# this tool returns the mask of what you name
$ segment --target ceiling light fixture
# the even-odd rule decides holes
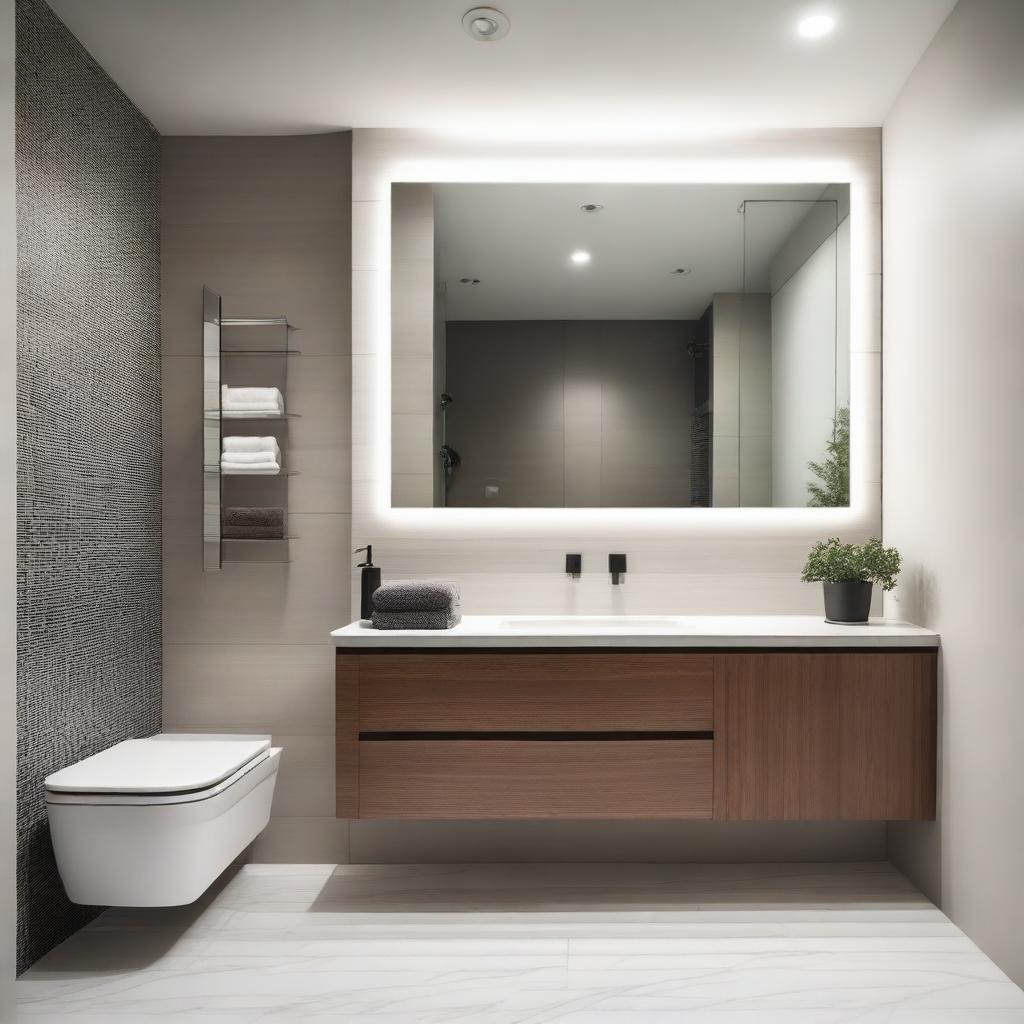
[[[671,271],[671,274],[679,276],[684,275],[690,274],[692,272],[691,268],[677,267]]]
[[[585,265],[589,263],[591,259],[591,254],[584,250],[575,250],[570,255],[570,261],[576,265]]]
[[[603,204],[593,203],[586,203],[579,207],[580,211],[586,213],[595,213],[604,209]]]
[[[502,12],[490,7],[476,7],[466,12],[462,18],[463,28],[470,37],[478,41],[486,42],[498,40],[507,35],[510,29],[510,22],[507,16]]]
[[[820,13],[807,16],[800,20],[797,25],[797,33],[805,39],[815,39],[823,37],[831,33],[835,26],[836,22],[835,18],[828,14]]]

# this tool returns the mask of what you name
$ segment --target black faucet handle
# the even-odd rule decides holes
[[[608,555],[608,570],[612,577],[612,584],[617,586],[620,582],[620,577],[627,572],[627,556],[623,553],[616,553]]]
[[[582,571],[582,554],[576,553],[567,553],[565,557],[565,572],[574,579],[580,578]]]

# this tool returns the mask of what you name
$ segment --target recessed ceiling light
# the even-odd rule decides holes
[[[481,280],[477,278],[464,277],[460,279],[460,283],[466,285],[479,285],[481,282]]]
[[[510,31],[510,22],[507,16],[502,12],[490,7],[477,7],[468,11],[463,15],[462,22],[463,28],[470,37],[478,41],[488,42],[503,38]]]
[[[595,213],[600,211],[604,208],[603,204],[593,203],[585,203],[578,208],[585,213]]]
[[[797,31],[800,36],[809,39],[820,38],[829,34],[834,28],[836,23],[835,18],[827,14],[820,13],[807,16],[799,21],[797,25]]]
[[[672,270],[671,274],[680,276],[689,274],[692,272],[691,268],[678,267]]]
[[[591,254],[584,250],[575,250],[570,255],[570,261],[576,265],[585,265],[589,263],[591,259]]]

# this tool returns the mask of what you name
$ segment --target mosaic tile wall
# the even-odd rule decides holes
[[[48,8],[40,0],[17,0],[17,85],[19,566],[18,585],[18,956],[21,971],[99,912],[69,903],[54,863],[41,784],[46,774],[122,740],[159,731],[161,708],[161,500],[159,135]]]

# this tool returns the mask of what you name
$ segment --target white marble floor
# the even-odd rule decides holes
[[[324,1024],[848,1024],[1024,1024],[1024,993],[888,864],[848,865],[700,865],[248,866],[226,877],[195,906],[166,910],[110,910],[30,969],[18,983],[20,1022],[245,1024],[296,1020]]]

